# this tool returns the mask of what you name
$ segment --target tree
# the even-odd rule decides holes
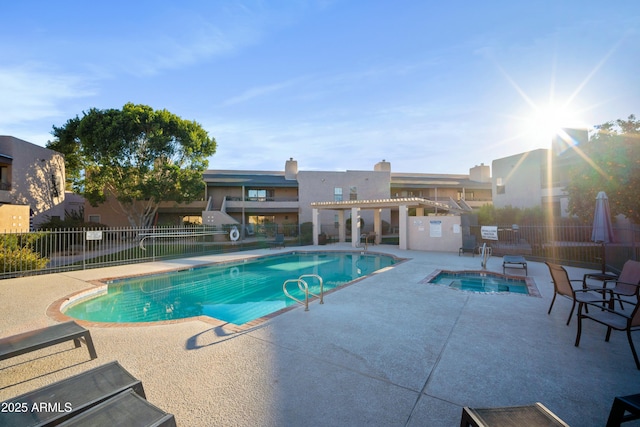
[[[153,110],[150,106],[127,103],[122,109],[92,110],[83,113],[83,118],[75,117],[60,127],[53,127],[52,133],[56,139],[48,143],[47,147],[65,154],[65,164],[74,190],[83,196],[94,206],[104,202],[108,196],[114,197],[120,209],[127,217],[132,226],[141,227],[150,226],[161,201],[191,202],[203,193],[202,173],[208,166],[207,157],[215,154],[216,142],[197,122],[185,120],[165,110]]]
[[[591,222],[593,217],[596,196],[599,191],[605,191],[608,197],[612,215],[622,214],[636,223],[640,223],[640,206],[637,192],[640,187],[640,121],[636,119],[634,115],[630,115],[627,120],[618,119],[614,122],[608,122],[596,127],[596,131],[588,141],[579,147],[581,155],[585,160],[572,168],[569,172],[569,185],[565,188],[569,196],[569,212],[576,215],[586,222]]]

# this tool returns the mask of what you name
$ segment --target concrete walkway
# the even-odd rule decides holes
[[[605,328],[591,321],[584,324],[581,347],[574,347],[577,320],[566,326],[571,301],[559,297],[550,316],[546,314],[553,291],[546,265],[529,262],[529,276],[534,278],[542,298],[516,294],[477,294],[419,282],[436,269],[481,269],[479,256],[405,251],[385,245],[370,247],[370,251],[388,252],[411,260],[327,295],[323,306],[313,301],[308,312],[299,307],[240,332],[222,323],[195,320],[165,325],[90,328],[99,358],[90,361],[86,348],[74,349],[72,342],[0,362],[0,401],[115,359],[142,381],[149,401],[175,416],[179,426],[457,426],[463,406],[488,407],[531,404],[540,401],[571,426],[604,426],[614,396],[640,393],[640,372],[636,369],[625,334],[614,331],[610,343],[604,342]],[[90,280],[171,269],[250,255],[274,254],[292,248],[203,257],[4,280],[0,282],[0,337],[55,323],[46,313],[51,302],[91,287]],[[487,269],[502,272],[502,258],[490,258]],[[572,277],[581,277],[586,270],[568,268]],[[346,250],[347,246],[331,245],[317,249]],[[511,270],[516,276],[524,271]]]

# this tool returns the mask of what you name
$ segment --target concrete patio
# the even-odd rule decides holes
[[[393,246],[371,246],[368,251],[390,253],[409,260],[389,270],[371,276],[327,295],[323,306],[314,301],[306,313],[302,306],[241,331],[223,323],[194,320],[170,324],[120,327],[90,327],[99,358],[90,361],[86,348],[74,349],[72,342],[0,362],[0,401],[114,360],[142,381],[149,401],[175,416],[179,426],[458,426],[463,406],[488,407],[532,404],[538,400],[571,426],[605,426],[614,396],[640,393],[640,371],[636,369],[625,334],[614,331],[609,343],[604,342],[605,326],[585,321],[580,347],[574,347],[577,321],[565,324],[572,302],[559,297],[550,316],[546,314],[554,291],[545,264],[529,262],[529,276],[534,278],[542,297],[513,294],[481,294],[465,292],[438,285],[419,283],[437,268],[480,270],[480,258],[447,253],[402,251]],[[55,323],[46,311],[54,301],[92,286],[91,280],[172,269],[252,255],[272,254],[286,250],[265,250],[28,277],[0,281],[0,336],[6,336]],[[489,259],[487,269],[502,273],[502,257]],[[301,250],[350,250],[345,244],[322,247],[305,247]],[[587,270],[568,268],[571,276],[579,279]],[[523,275],[523,270],[513,269],[513,275]],[[640,425],[635,421],[624,426]]]

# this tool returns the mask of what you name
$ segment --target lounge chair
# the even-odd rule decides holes
[[[549,427],[553,426],[566,427],[570,427],[541,403],[537,402],[533,405],[490,408],[474,408],[464,407],[463,409],[460,427],[466,427],[517,426],[525,426],[529,427],[542,426]]]
[[[639,293],[640,285],[636,285],[635,298],[634,306],[632,312],[615,310],[615,297],[609,298],[607,306],[603,305],[602,301],[598,302],[586,302],[580,305],[578,311],[578,326],[575,347],[579,346],[581,335],[583,319],[589,319],[607,326],[607,331],[605,341],[609,341],[612,330],[625,331],[629,342],[636,366],[640,371],[640,362],[633,342],[631,333],[640,329],[640,298]],[[583,312],[583,305],[585,310],[590,304],[598,308],[590,312]]]
[[[469,235],[467,236],[463,236],[463,246],[459,248],[459,256],[464,253],[472,253],[472,256],[475,256],[475,252],[477,251],[476,236],[474,235]]]
[[[557,296],[560,295],[572,299],[572,307],[566,324],[569,325],[576,303],[581,304],[595,302],[603,303],[603,295],[592,288],[587,288],[584,279],[580,280],[574,280],[570,279],[568,274],[564,267],[553,263],[545,262],[549,269],[554,286],[554,294],[548,312],[550,314]],[[578,282],[582,283],[582,288],[578,290],[574,289],[572,282]]]
[[[285,243],[284,234],[276,234],[275,239],[274,241],[270,242],[269,243],[272,249],[273,248],[281,247],[283,248],[285,247]]]
[[[503,274],[505,274],[506,268],[521,268],[525,270],[525,276],[529,275],[528,274],[527,263],[526,259],[522,256],[518,255],[503,255]]]
[[[0,426],[55,425],[80,413],[130,388],[144,398],[145,394],[141,381],[135,378],[120,365],[114,361],[63,380],[48,385],[3,402],[2,407],[20,408],[26,403],[29,407],[30,411],[0,411]],[[52,404],[33,411],[33,404],[40,404],[40,402]],[[62,407],[57,407],[53,404],[57,402]]]
[[[76,348],[81,347],[81,340],[85,340],[91,359],[98,357],[89,331],[73,321],[69,321],[40,329],[26,332],[16,335],[0,339],[0,360],[4,360],[13,357],[68,341],[73,340]]]
[[[161,427],[176,427],[174,415],[165,412],[153,405],[131,390],[127,390],[60,424],[60,427],[81,426],[138,426]]]

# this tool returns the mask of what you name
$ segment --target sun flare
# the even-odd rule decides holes
[[[524,133],[532,144],[540,146],[548,146],[553,139],[557,136],[562,136],[563,132],[562,129],[571,128],[586,128],[586,126],[576,113],[565,107],[552,104],[545,106],[534,106],[533,112],[529,118],[525,120]]]

